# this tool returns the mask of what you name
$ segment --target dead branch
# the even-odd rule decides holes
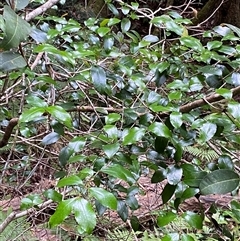
[[[2,233],[9,224],[15,219],[20,218],[27,215],[28,214],[30,214],[36,211],[36,209],[35,208],[32,208],[25,210],[21,212],[14,211],[10,213],[7,217],[0,225],[0,233]],[[53,203],[53,200],[49,200],[45,202],[38,206],[39,209],[42,209],[46,207],[50,204]]]
[[[27,14],[25,20],[28,21],[29,21],[39,15],[45,12],[54,5],[60,1],[61,0],[48,0],[48,1],[39,7],[35,9],[31,12]]]
[[[14,118],[10,120],[7,127],[6,128],[3,136],[1,140],[0,141],[0,148],[6,146],[8,143],[8,141],[12,133],[13,129],[18,123],[18,118]]]

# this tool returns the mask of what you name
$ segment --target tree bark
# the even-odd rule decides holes
[[[240,1],[238,0],[231,0],[225,1],[227,0],[209,0],[199,12],[196,19],[192,20],[194,24],[199,24],[203,22],[205,22],[205,25],[207,25],[207,28],[211,28],[215,26],[219,25],[223,23],[228,23],[238,27],[240,27]]]

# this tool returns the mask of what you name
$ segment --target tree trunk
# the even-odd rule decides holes
[[[210,28],[214,26],[219,25],[223,23],[227,23],[240,27],[240,1],[238,0],[233,0],[225,1],[221,6],[222,0],[209,0],[205,5],[199,12],[196,19],[193,20],[194,24],[198,24],[209,18],[209,19],[206,23],[207,27]],[[219,10],[218,8],[220,6]]]

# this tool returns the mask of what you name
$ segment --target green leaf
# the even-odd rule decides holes
[[[204,144],[212,138],[215,134],[217,130],[217,125],[213,123],[204,123],[200,129],[199,134],[199,139],[200,143]]]
[[[183,172],[181,167],[176,166],[171,166],[167,168],[167,179],[169,184],[171,185],[175,185],[179,183],[182,177]]]
[[[166,235],[162,238],[161,237],[161,241],[179,241],[179,233],[173,232],[174,233],[170,233]]]
[[[240,84],[240,74],[235,72],[233,72],[231,78],[231,83],[235,86],[239,86]]]
[[[174,144],[175,150],[174,156],[174,160],[177,162],[181,161],[183,152],[183,148],[182,145],[178,144]]]
[[[117,139],[118,137],[118,130],[116,126],[112,125],[107,125],[103,127],[104,130],[107,134],[109,138],[113,139]]]
[[[151,43],[154,43],[159,41],[159,38],[157,36],[153,35],[147,35],[142,39],[144,40]]]
[[[207,46],[208,50],[214,49],[218,48],[222,46],[222,42],[220,41],[214,40],[216,41],[211,41],[207,43]]]
[[[235,26],[230,24],[224,23],[225,26],[229,27],[232,31],[238,35],[239,38],[240,36],[240,28],[239,28]]]
[[[42,139],[42,144],[45,145],[49,145],[54,143],[58,141],[60,137],[60,136],[59,134],[55,132],[51,132]]]
[[[36,206],[42,203],[43,201],[40,196],[39,194],[33,194],[29,195],[21,200],[21,202],[20,209],[23,210],[23,209],[25,210],[32,207]]]
[[[4,10],[3,17],[5,21],[5,28],[4,37],[0,45],[0,48],[2,48],[6,50],[17,47],[19,44],[27,38],[31,30],[31,29],[30,25],[13,11],[9,6],[5,5]]]
[[[110,18],[108,22],[108,25],[109,27],[119,23],[120,21],[121,23],[121,20],[117,18]]]
[[[185,200],[195,196],[195,195],[199,193],[199,189],[197,188],[188,188],[185,190],[184,191],[181,196],[181,200]]]
[[[75,215],[75,219],[79,225],[78,229],[81,233],[85,232],[83,233],[91,234],[96,225],[96,215],[93,209],[91,204],[86,200],[82,198],[76,198],[74,201],[72,208],[72,210]]]
[[[198,52],[204,49],[203,48],[203,47],[199,39],[195,38],[191,36],[188,36],[180,38],[180,42],[182,45],[186,45],[185,46],[190,48]]]
[[[142,138],[145,134],[145,128],[143,128],[133,127],[133,128],[126,130],[125,136],[123,138],[123,145],[129,145],[134,144],[142,139]]]
[[[158,136],[155,139],[154,145],[155,149],[155,152],[156,150],[159,154],[163,154],[165,150],[168,145],[169,139],[164,137]]]
[[[102,172],[117,178],[119,178],[131,184],[135,183],[135,179],[132,173],[128,170],[122,166],[118,164],[113,164],[110,166],[106,166],[101,169]]]
[[[124,222],[126,222],[128,218],[128,208],[125,202],[121,200],[118,200],[117,210],[118,214]]]
[[[190,211],[188,211],[183,214],[183,217],[191,227],[198,229],[202,229],[203,223],[203,216]]]
[[[156,170],[152,176],[151,181],[151,183],[155,183],[162,182],[165,178],[166,180],[166,176],[165,173],[162,169],[158,170],[160,169]]]
[[[172,222],[177,216],[177,214],[172,212],[173,211],[162,211],[158,217],[157,218],[157,223],[159,227],[163,227]]]
[[[127,18],[123,18],[121,22],[121,29],[123,33],[127,32],[129,30],[131,26],[131,21]]]
[[[20,54],[6,51],[7,52],[4,52],[0,53],[0,71],[9,72],[11,70],[19,69],[25,67],[27,64],[24,58]]]
[[[65,200],[60,202],[57,207],[56,210],[52,216],[51,216],[49,220],[49,224],[51,228],[62,223],[68,216],[71,212],[74,204],[74,202],[76,198],[71,198],[67,200]]]
[[[105,122],[107,126],[108,125],[116,122],[120,120],[121,119],[121,115],[117,113],[112,113],[108,114],[105,118]]]
[[[61,202],[62,200],[62,194],[61,194],[55,190],[51,189],[47,189],[49,190],[44,191],[44,196],[49,199],[51,199],[55,202]]]
[[[228,110],[229,112],[234,118],[239,119],[240,119],[240,104],[237,102],[231,102],[229,103],[228,104]]]
[[[231,170],[227,170],[221,169],[223,170],[216,170],[210,173],[204,177],[204,179],[200,182],[199,189],[200,187],[200,191],[203,195],[214,194],[225,194],[232,191],[238,187],[239,183],[239,178],[238,174]]]
[[[59,180],[57,184],[57,187],[72,186],[77,185],[75,186],[81,185],[83,184],[82,180],[79,176],[75,175],[72,175],[68,177],[65,177]]]
[[[67,163],[69,159],[73,153],[73,150],[67,146],[65,148],[64,146],[61,150],[59,154],[59,160],[60,164],[64,167]]]
[[[100,27],[97,29],[97,33],[98,33],[100,37],[102,37],[109,33],[111,29],[108,27]]]
[[[140,207],[136,198],[134,195],[128,195],[126,199],[126,203],[127,203],[131,210],[136,210]]]
[[[195,239],[191,236],[187,234],[182,234],[181,237],[181,241],[195,241]]]
[[[68,113],[60,106],[50,106],[46,108],[46,111],[49,113],[56,119],[61,123],[65,125],[70,128],[72,127],[72,119],[69,113]]]
[[[182,113],[178,112],[172,112],[170,115],[170,121],[173,127],[177,129],[177,128],[181,127],[182,123],[183,123],[182,118]]]
[[[220,89],[216,89],[215,92],[220,95],[227,99],[231,99],[232,97],[232,91],[228,89],[224,88],[218,88]]]
[[[69,142],[68,147],[74,152],[78,152],[82,151],[86,143],[86,138],[82,137],[79,137],[77,136],[75,137]]]
[[[184,30],[183,26],[180,25],[175,22],[176,21],[170,20],[172,21],[166,21],[166,28],[171,31],[175,33],[180,36],[182,35]]]
[[[89,189],[90,194],[95,198],[104,206],[110,208],[114,210],[117,210],[117,200],[115,196],[111,193],[107,191],[102,188],[93,187]]]
[[[25,8],[29,3],[29,0],[14,0],[14,4],[12,5],[14,5],[14,9],[12,9],[16,11],[17,10],[21,10]]]
[[[120,147],[120,144],[119,143],[115,143],[113,144],[108,144],[103,146],[104,153],[106,154],[109,159],[111,159],[118,151]]]
[[[20,122],[29,122],[34,120],[43,115],[44,112],[45,114],[45,108],[41,107],[34,107],[30,108],[30,109],[23,112],[20,117]]]
[[[101,94],[105,93],[106,85],[106,74],[103,68],[99,66],[93,66],[91,69],[90,74],[91,72],[91,76],[93,83],[93,84],[97,91],[99,91]]]
[[[26,102],[30,105],[34,107],[46,107],[48,106],[46,102],[37,96],[35,95],[28,95],[26,99]]]
[[[108,36],[104,38],[104,42],[103,45],[106,52],[109,53],[111,50],[114,44],[114,38],[110,36]]]
[[[218,160],[218,164],[220,169],[225,169],[234,170],[234,164],[230,156],[226,155],[221,155]]]
[[[168,183],[167,183],[164,188],[161,194],[162,198],[163,204],[165,204],[170,200],[174,193],[176,189],[176,185],[171,185]]]
[[[148,130],[158,136],[160,136],[164,137],[169,138],[172,136],[171,132],[165,124],[157,122],[152,123],[149,127]]]

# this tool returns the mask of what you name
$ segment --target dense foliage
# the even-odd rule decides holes
[[[4,152],[9,152],[7,164],[2,166],[1,184],[7,182],[17,183],[16,172],[9,176],[6,172],[13,169],[23,176],[18,187],[20,191],[32,176],[38,165],[47,165],[54,170],[54,186],[37,194],[32,194],[22,199],[21,209],[28,209],[52,199],[57,208],[48,221],[51,228],[74,216],[76,224],[76,232],[82,235],[91,234],[107,209],[115,210],[123,221],[131,220],[132,227],[137,231],[139,223],[134,213],[139,207],[136,196],[142,194],[138,181],[141,175],[149,175],[152,183],[165,183],[161,194],[162,202],[168,209],[157,210],[156,223],[158,227],[163,227],[175,220],[182,218],[191,229],[179,232],[172,230],[167,234],[159,234],[162,240],[198,240],[194,230],[206,226],[207,218],[203,210],[198,213],[190,211],[180,212],[179,207],[185,200],[203,195],[216,194],[237,193],[239,184],[239,157],[238,150],[240,142],[239,130],[240,124],[240,106],[238,96],[240,92],[239,56],[240,52],[240,29],[228,24],[217,26],[211,30],[198,32],[196,36],[190,20],[182,17],[179,13],[170,10],[166,12],[139,8],[138,3],[125,4],[119,1],[122,7],[116,8],[113,1],[106,1],[111,14],[109,18],[88,18],[82,24],[75,20],[56,16],[37,16],[30,24],[21,17],[21,10],[28,6],[28,1],[16,1],[16,7],[5,5],[0,24],[2,37],[0,58],[1,82],[1,107],[0,112],[2,133],[1,147]],[[134,22],[143,17],[149,34],[142,36],[132,28]],[[240,222],[238,202],[233,201],[230,208],[232,217],[236,223]],[[215,241],[222,235],[226,235],[230,240],[234,240],[234,234],[226,230],[220,234],[208,235]],[[18,163],[12,160],[18,158]]]

